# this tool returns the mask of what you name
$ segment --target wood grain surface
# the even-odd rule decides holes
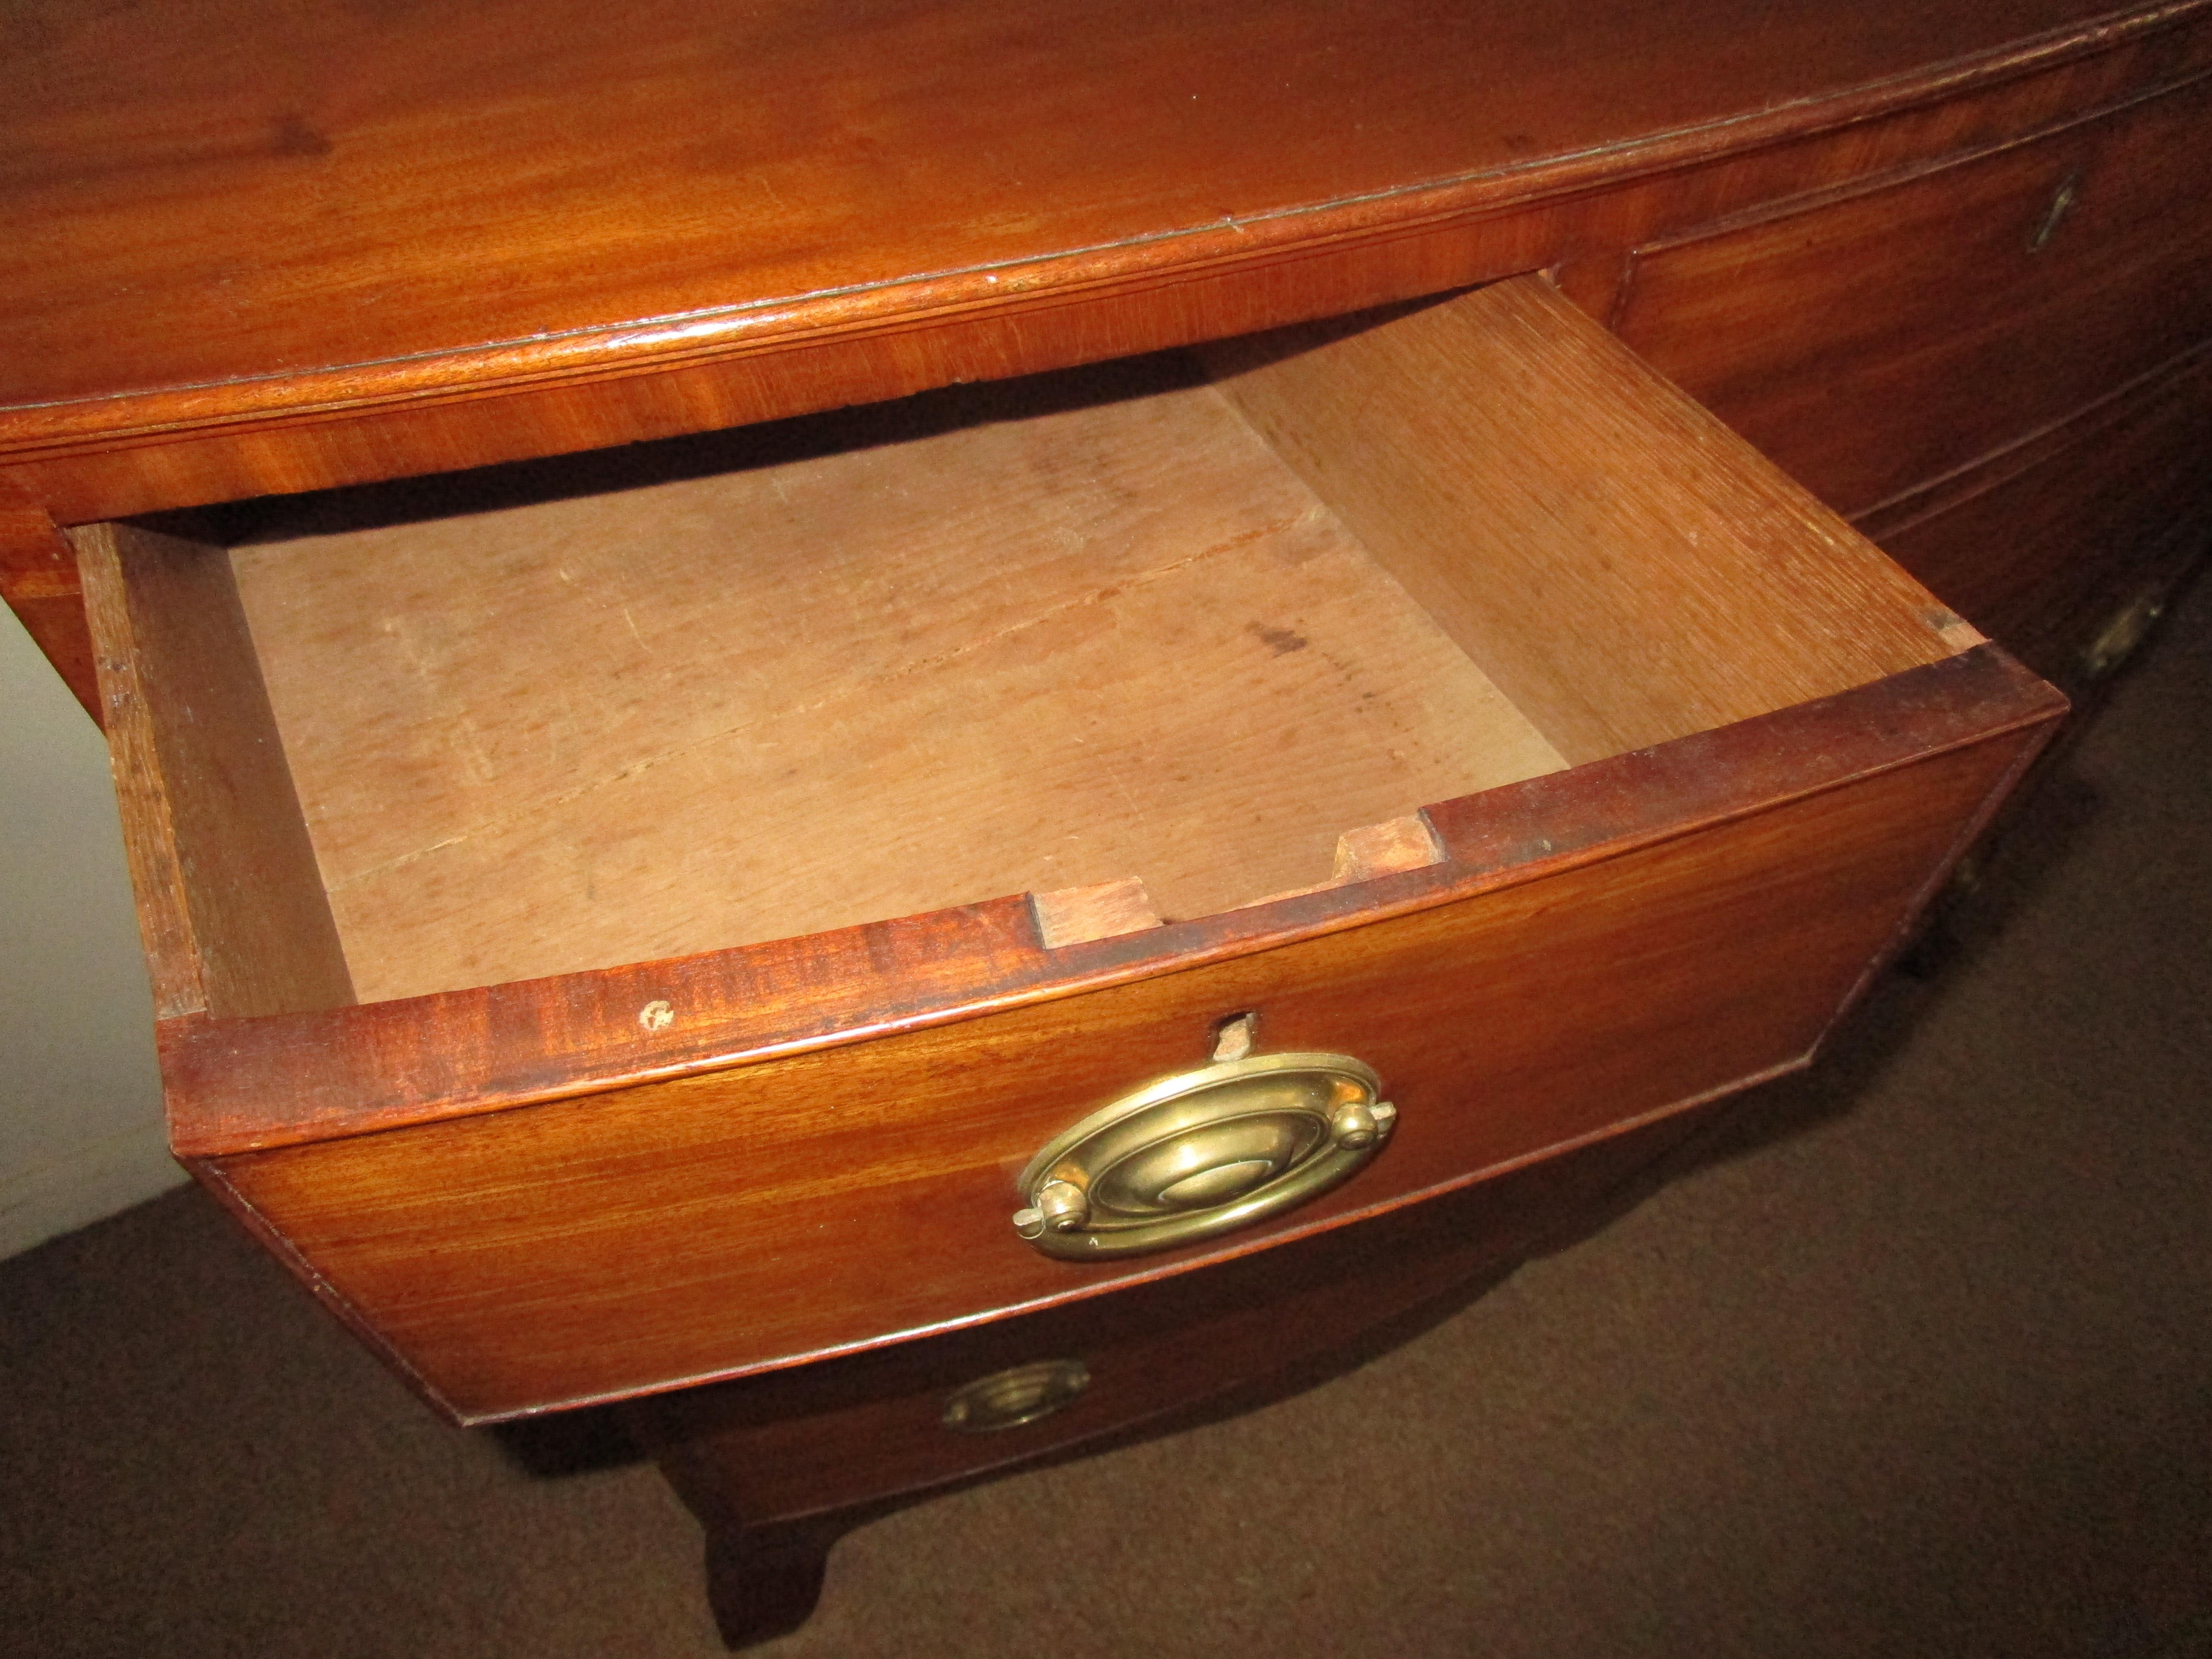
[[[1702,1],[1677,15],[1423,8],[1379,19],[1294,5],[1132,15],[1111,34],[987,0],[951,12],[451,11],[434,28],[383,29],[285,0],[215,0],[196,15],[10,19],[30,144],[0,167],[0,198],[30,228],[0,257],[20,342],[0,382],[0,442],[15,502],[9,570],[34,564],[46,524],[507,458],[567,452],[1239,332],[1552,265],[1577,304],[1703,354],[1809,349],[1742,396],[1779,386],[1772,447],[1840,456],[1832,499],[1929,501],[1931,474],[2042,442],[2052,424],[2197,343],[2202,258],[2186,216],[2209,32],[2198,3],[2094,16],[2060,0],[1943,7],[1881,27],[1824,8]],[[1431,804],[1437,861],[1273,902],[1048,946],[1018,897],[660,961],[700,940],[657,935],[609,945],[609,966],[314,1010],[344,999],[225,562],[141,533],[99,532],[84,550],[163,974],[165,1061],[182,1145],[424,1388],[461,1415],[495,1414],[758,1367],[1080,1295],[1005,1235],[1009,1169],[1119,1084],[1188,1055],[1219,1019],[1251,1008],[1275,1041],[1370,1051],[1430,1108],[1364,1192],[1347,1192],[1273,1235],[1336,1223],[1618,1130],[1800,1060],[2021,763],[2058,705],[1824,526],[1816,571],[1740,534],[1734,611],[1677,593],[1692,623],[1641,632],[1577,598],[1564,669],[1528,667],[1554,571],[1533,559],[1508,611],[1527,623],[1483,632],[1424,538],[1462,504],[1398,503],[1379,459],[1320,487],[1356,535],[1393,544],[1387,559],[1567,757],[1586,765]],[[714,578],[756,556],[694,547],[657,648],[624,596],[687,539],[682,505],[597,574],[583,611],[527,589],[478,594],[436,672],[317,688],[392,740],[356,787],[418,814],[356,866],[403,893],[423,859],[495,848],[499,809],[535,811],[584,775],[544,714],[545,663],[617,684],[606,729],[664,784],[695,711],[684,678],[736,679],[859,605],[768,602]],[[1072,614],[1054,594],[1163,596],[1139,529],[1115,544],[1111,581],[1060,589],[1027,575],[1008,592],[917,548],[977,624],[870,640],[848,665],[823,658],[823,707]],[[1902,286],[1869,308],[1897,325],[1863,341],[1847,329],[1847,421],[1803,388],[1819,381],[1820,327],[1747,325],[1832,267],[1799,270],[1801,234]],[[291,627],[303,662],[367,659],[318,632],[356,604],[343,580],[294,608],[288,554],[243,551],[257,633]],[[456,752],[505,699],[520,771],[418,788],[441,726]],[[1227,546],[1152,624],[1233,614],[1270,584]],[[348,550],[428,617],[474,562],[433,538],[412,567]],[[1634,438],[1546,415],[1555,447],[1611,465]],[[1980,365],[2025,363],[2021,380],[1920,429]],[[936,774],[888,738],[850,757],[869,780]],[[1741,673],[1763,690],[1675,717],[1664,696]],[[905,524],[954,524],[969,503],[933,475]],[[2156,410],[2111,431],[2149,461],[2172,430]],[[1796,628],[1805,649],[1740,671],[1729,651]],[[833,837],[857,818],[842,794],[794,815]],[[1589,711],[1586,687],[1617,678],[1637,717]],[[1314,829],[1346,830],[1409,811],[1426,789]],[[53,576],[50,631],[65,656],[73,596]],[[1156,442],[1154,462],[1200,466],[1227,452]],[[571,491],[550,509],[582,526],[608,504]],[[273,909],[224,896],[270,867]],[[802,599],[820,545],[770,585]],[[641,833],[675,820],[641,797],[622,821]],[[1297,418],[1346,424],[1326,383]],[[1887,593],[1869,618],[1817,591]],[[495,894],[514,861],[488,856],[474,886]],[[1297,449],[1288,398],[1261,416]],[[2043,202],[2007,264],[2015,209]]]
[[[81,584],[74,551],[49,514],[15,484],[0,476],[0,595],[96,723],[102,719],[89,631],[85,620]]]
[[[2200,82],[2105,118],[1905,181],[1648,248],[1638,254],[1613,324],[1638,353],[1839,511],[1861,514],[2075,410],[2212,336],[2212,234],[2198,154],[2212,113],[2212,85]]]
[[[924,1030],[606,1096],[230,1158],[198,1167],[289,1239],[321,1285],[399,1352],[433,1401],[465,1419],[501,1415],[794,1363],[1086,1295],[1249,1249],[1462,1182],[1801,1064],[1991,800],[2039,740],[2040,726],[1487,894],[1271,950]],[[1115,1266],[1054,1263],[1028,1249],[1009,1225],[1015,1172],[1049,1136],[1127,1088],[1205,1061],[1218,1023],[1256,1010],[1268,1047],[1354,1053],[1378,1067],[1401,1109],[1401,1128],[1373,1166],[1291,1216],[1219,1243]]]
[[[1533,11],[1407,3],[1355,15],[1291,0],[1202,11],[1158,4],[1122,10],[1112,28],[1012,0],[867,14],[830,0],[759,15],[693,3],[606,15],[582,4],[479,3],[410,15],[406,27],[279,0],[205,0],[186,9],[46,14],[12,25],[14,161],[0,179],[15,240],[0,276],[18,338],[1,392],[10,449],[173,437],[198,428],[659,367],[1018,302],[1042,314],[1073,294],[1378,234],[1413,217],[1493,206],[1853,122],[2161,32],[2201,9],[2191,0],[2112,15],[2075,0],[1924,7],[1877,30],[1827,6],[1711,0],[1661,15],[1622,1]],[[972,360],[943,379],[995,372]]]
[[[1443,1292],[1510,1267],[1537,1243],[1579,1221],[1640,1166],[1702,1126],[1699,1114],[1686,1113],[1423,1204],[1228,1261],[1206,1273],[1158,1279],[1119,1295],[1007,1319],[922,1345],[908,1345],[721,1385],[641,1398],[623,1417],[652,1446],[685,1449],[684,1462],[714,1479],[732,1517],[751,1522],[790,1519],[937,1485],[1121,1430],[1330,1350]],[[1090,1389],[1055,1416],[1015,1431],[969,1435],[947,1431],[941,1416],[952,1389],[1004,1369],[1053,1358],[1079,1359],[1092,1376]],[[867,1459],[850,1455],[855,1443],[870,1447]]]
[[[1333,516],[1202,386],[1152,392],[1126,368],[1081,399],[1063,381],[986,394],[982,413],[1028,410],[1028,421],[961,418],[932,433],[705,477],[241,551],[241,565],[322,866],[370,1012],[168,1036],[180,1146],[262,1145],[329,1120],[362,1124],[602,1086],[713,1058],[736,983],[754,983],[753,1044],[823,1041],[880,1018],[947,1017],[990,986],[1042,986],[1034,917],[985,901],[1121,879],[1133,842],[1095,869],[1051,862],[1071,839],[1159,818],[1149,896],[1171,918],[1312,888],[1323,868],[1266,864],[1270,838],[1320,858],[1337,836],[1558,764],[1552,750],[1497,707],[1486,678],[1345,547]],[[1462,635],[1522,680],[1548,637],[1551,708],[1612,720],[1603,754],[1923,667],[1973,635],[1533,279],[1480,292],[1248,371],[1255,385],[1322,364],[1322,422],[1287,447],[1378,528]],[[2002,673],[1939,677],[1899,703],[1953,720],[1914,739],[1937,747],[2034,703]],[[1912,757],[1889,730],[1834,754],[1798,788]],[[688,969],[660,959],[700,945],[813,932],[806,945]],[[1222,948],[1271,924],[1243,918],[1207,940],[1150,928],[1122,953]],[[1139,749],[1161,727],[1232,743],[1233,766]],[[1441,864],[1365,857],[1339,872],[1450,886]],[[840,926],[899,914],[884,896],[964,908],[875,932]],[[1227,576],[1162,609],[1149,592],[1211,564]],[[566,981],[475,1000],[459,989],[551,972]],[[799,714],[803,739],[763,745],[755,728]],[[363,1068],[326,1096],[312,1080],[348,1054]],[[1207,681],[1201,645],[1227,637],[1231,672]],[[1119,665],[1135,694],[1100,701],[1101,665]],[[1427,528],[1376,513],[1400,495],[1419,501]],[[1337,898],[1322,915],[1356,915],[1380,890]],[[1389,698],[1431,720],[1423,750]],[[1741,804],[1699,794],[1691,818]],[[457,1026],[492,1015],[511,1040]],[[1376,434],[1346,418],[1364,399]]]
[[[1160,915],[1197,916],[1318,884],[1342,832],[1519,778],[1811,700],[1950,654],[1955,617],[1537,280],[1524,278],[1315,345],[1268,336],[1221,360],[1249,364],[1225,388],[1295,471],[1206,386],[1179,386],[1172,363],[1009,384],[946,400],[934,431],[849,434],[842,450],[705,477],[241,549],[239,580],[356,988],[374,1001],[802,934],[1000,896],[1140,878]],[[1445,623],[1442,633],[1366,556],[1372,550]],[[1483,669],[1503,676],[1535,727],[1500,696]]]
[[[939,430],[654,487],[240,550],[240,584],[359,994],[372,1001],[784,938],[1012,894],[1140,878],[1164,915],[1197,916],[1325,880],[1341,833],[1565,763],[1215,392],[1132,371],[978,389],[954,400]]]
[[[2083,676],[2082,650],[2117,608],[2164,593],[2212,544],[2212,349],[2199,349],[2067,421],[1865,519],[1864,527],[1954,605],[1981,621],[2036,672],[2065,684]]]
[[[1349,321],[1212,348],[1224,391],[1571,763],[1592,760],[1814,699],[1937,659],[1960,647],[1943,633],[1958,621],[1888,560],[1537,278],[1501,283],[1378,324]]]
[[[1238,400],[1300,471],[1292,480],[1200,389],[1068,402],[1028,422],[952,420],[909,442],[792,458],[789,428],[728,439],[731,460],[621,501],[574,482],[478,519],[260,542],[227,557],[130,527],[84,533],[82,599],[53,526],[687,434],[1239,334],[1547,269],[1575,305],[1622,328],[1964,611],[2058,664],[2117,597],[2172,580],[2203,524],[2202,344],[2212,327],[2202,189],[2212,3],[1951,0],[1908,11],[1708,0],[1678,8],[1141,2],[1111,20],[1012,0],[937,6],[310,8],[289,0],[10,10],[0,389],[0,592],[112,730],[177,1140],[204,1182],[430,1401],[464,1420],[751,1374],[636,1416],[714,1534],[719,1607],[768,1555],[801,1613],[836,1504],[924,1486],[1127,1424],[1341,1335],[1510,1255],[1583,1174],[1638,1161],[1714,1094],[1802,1062],[2051,730],[2062,703],[1975,636],[1635,365],[1522,287],[1476,298],[1580,343],[1517,407],[1514,353],[1467,351],[1445,306],[1251,372]],[[1268,1047],[1346,1048],[1383,1068],[1405,1127],[1358,1181],[1257,1233],[1099,1273],[1043,1261],[1011,1234],[1012,1174],[1043,1139],[1131,1084],[1202,1061],[1221,1021],[1253,1012]],[[1078,1345],[1099,1390],[1025,1446],[951,1445],[933,1419],[954,1370]],[[1200,759],[1045,757],[1029,730],[1134,740],[1133,707]],[[1231,824],[1273,769],[1235,746],[1260,708],[1307,786]],[[1462,486],[1516,444],[1552,456],[1533,489]],[[1431,384],[1377,398],[1372,362],[1396,354]],[[1474,533],[1516,550],[1474,581],[1455,551]],[[355,1006],[325,878],[371,998]],[[1645,592],[1639,611],[1589,579],[1611,566]],[[929,400],[857,424],[939,421]]]
[[[117,527],[79,537],[127,771],[142,783],[125,805],[150,846],[176,850],[143,872],[151,915],[199,979],[164,1005],[164,1062],[180,1151],[258,1146],[194,1160],[196,1170],[436,1405],[465,1420],[507,1415],[793,1364],[1097,1294],[1388,1209],[1636,1126],[1802,1062],[2045,737],[2061,705],[1958,623],[1756,466],[1725,465],[1789,509],[1758,523],[1761,559],[1791,571],[1790,538],[1832,548],[1854,603],[1808,631],[1791,607],[1761,605],[1723,535],[1713,556],[1746,603],[1704,649],[1794,652],[1854,689],[1428,806],[1418,861],[1384,855],[1387,873],[1209,917],[1047,948],[1030,905],[1013,898],[689,960],[710,976],[787,976],[798,996],[668,995],[684,960],[301,1013],[301,973],[215,989],[232,939],[270,933],[264,910],[203,921],[201,849],[299,870],[304,837],[226,560],[217,550]],[[1357,1053],[1385,1075],[1406,1125],[1362,1179],[1241,1237],[1095,1272],[1050,1262],[1012,1237],[1009,1178],[1042,1140],[1119,1092],[1205,1060],[1223,1021],[1250,1012],[1271,1046]],[[1458,444],[1424,399],[1469,401],[1449,375],[1415,395],[1437,353],[1334,374],[1338,399],[1364,375],[1376,410],[1428,409],[1380,447],[1500,472],[1522,496],[1606,502],[1616,484],[1608,448],[1642,448],[1621,493],[1650,493],[1650,459],[1678,451],[1693,483],[1735,447],[1533,280],[1415,314],[1510,339],[1522,379],[1607,393],[1609,439],[1517,449],[1504,431],[1547,423],[1548,404]],[[801,698],[831,702],[856,617],[978,614],[986,646],[1005,636],[1036,580],[935,592],[896,565],[882,598],[830,605],[831,653]],[[1214,445],[1145,424],[1169,406],[1231,421],[1209,387],[1069,410],[1138,418],[1148,477],[1165,458],[1282,476],[1248,433]],[[1681,538],[1577,507],[1537,551],[1607,566],[1632,589],[1651,544],[1682,563]],[[1206,476],[1167,494],[1232,514],[1201,549],[1283,525]],[[557,696],[569,658],[540,647],[524,652],[525,681],[493,692],[531,714]],[[956,427],[1017,443],[1015,476],[1032,483],[1084,446],[1021,444],[1023,422]],[[308,969],[330,958],[327,918],[277,940],[269,967]],[[1023,535],[1014,556],[1079,570],[1073,597],[1097,594],[1091,554]],[[797,626],[799,564],[739,604]],[[1601,625],[1562,631],[1570,659],[1605,672],[1607,640]],[[958,502],[927,491],[890,539],[901,546]],[[978,629],[964,622],[947,642],[920,630],[922,662],[960,656]],[[897,474],[824,493],[836,507],[908,487]],[[503,1007],[515,1020],[502,1044],[454,1023]],[[644,538],[648,549],[686,539],[681,507]],[[373,623],[438,610],[434,585]],[[782,1039],[732,1051],[732,1021]],[[727,586],[746,550],[706,561]],[[830,581],[868,581],[881,551]],[[316,1085],[346,1075],[331,1117]],[[1346,337],[1389,344],[1395,323]],[[1121,585],[1161,567],[1140,554]]]
[[[98,668],[131,877],[160,1019],[196,1013],[229,1018],[343,1005],[354,998],[227,561],[202,547],[127,526],[74,532],[99,655]]]
[[[1654,137],[1620,128],[1578,149],[1547,149],[1535,125],[1529,149],[1497,169],[1302,210],[934,279],[817,295],[800,306],[730,313],[738,343],[691,318],[672,337],[618,331],[591,337],[601,356],[644,351],[622,364],[512,379],[499,352],[477,368],[435,352],[377,366],[376,372],[422,373],[431,384],[397,400],[368,397],[350,371],[285,373],[202,386],[190,417],[141,429],[144,404],[132,397],[15,412],[16,422],[58,411],[78,435],[7,444],[12,477],[62,523],[538,456],[691,432],[1242,333],[1550,266],[1595,315],[1609,311],[1627,251],[1772,204],[2018,140],[2212,69],[2212,34],[2193,3],[2118,14],[1951,59],[1941,56],[1948,30],[1983,28],[1990,14],[1904,20],[1880,51],[1936,52],[1881,81],[1850,82],[1848,52],[1819,91],[1776,101],[1759,63],[1771,38],[1762,33],[1698,61],[1747,100],[1732,113]],[[179,173],[211,199],[257,177],[250,167]],[[1553,112],[1565,129],[1603,127],[1602,106],[1581,99]],[[1579,59],[1571,54],[1562,78],[1511,95],[1574,99]],[[1507,52],[1481,95],[1492,98],[1520,58]],[[221,241],[224,215],[210,207],[190,222]],[[283,326],[281,307],[240,320]],[[252,266],[269,251],[258,239],[237,261]],[[520,352],[565,349],[572,340],[524,343]],[[1853,24],[1855,49],[1881,38]]]
[[[224,553],[123,526],[78,533],[137,836],[151,928],[183,976],[161,1025],[175,1140],[206,1181],[434,1401],[463,1419],[509,1414],[787,1365],[1093,1294],[1376,1212],[1625,1129],[1801,1062],[2046,733],[2060,704],[1819,511],[1533,278],[1243,367],[1258,387],[1319,364],[1310,429],[1291,421],[1295,396],[1254,396],[1266,432],[1384,535],[1417,580],[1504,562],[1496,603],[1593,683],[1579,708],[1729,690],[1717,728],[1674,738],[1620,723],[1607,757],[1565,771],[1540,738],[1534,775],[1352,825],[1337,884],[1186,921],[1047,945],[1034,907],[1012,896],[697,957],[302,1012],[333,934],[305,878],[305,834]],[[417,816],[406,849],[453,840],[437,742],[482,772],[476,708],[513,715],[519,780],[460,796],[462,812],[608,794],[730,734],[714,707],[687,731],[671,685],[733,684],[829,716],[797,754],[833,773],[875,716],[899,733],[840,815],[803,798],[786,845],[827,847],[831,884],[879,841],[893,869],[933,858],[908,832],[947,818],[897,794],[898,762],[934,785],[930,720],[885,693],[957,664],[944,729],[970,733],[1019,698],[993,653],[1046,621],[1209,568],[1223,577],[1131,628],[1170,646],[1161,678],[1115,719],[1167,710],[1212,732],[1251,703],[1270,721],[1311,716],[1241,669],[1211,701],[1178,623],[1227,620],[1264,665],[1332,656],[1333,696],[1359,708],[1361,649],[1425,690],[1426,653],[1485,680],[1433,626],[1391,631],[1413,606],[1379,574],[1356,580],[1341,527],[1211,386],[1119,391],[768,466],[429,523],[379,526],[315,568],[336,590],[279,580],[304,542],[242,551],[264,631],[296,630],[288,696],[359,711],[314,780]],[[1409,1127],[1361,1181],[1242,1237],[1074,1276],[1010,1237],[1008,1181],[1038,1144],[1109,1097],[1206,1059],[1223,1021],[1249,1012],[1270,1046],[1356,1053],[1382,1070]],[[618,614],[639,675],[665,658],[681,672],[608,700],[608,788],[557,746],[567,687],[599,685]],[[1651,624],[1597,581],[1681,620],[1694,645],[1644,677],[1613,670]],[[1028,652],[1054,728],[1086,684],[1080,639]],[[531,941],[562,923],[499,858],[477,902],[526,896],[499,930]],[[1418,459],[1517,505],[1492,527],[1463,501],[1420,499]],[[703,793],[714,810],[764,820],[789,763]],[[1112,810],[1073,776],[997,772],[987,797],[1077,788],[1067,823]],[[1456,544],[1375,516],[1400,491],[1467,539]],[[402,675],[356,684],[348,672],[389,635]],[[1242,802],[1288,750],[1279,735],[1221,798]],[[422,640],[521,647],[451,668]],[[946,839],[996,857],[993,820],[966,819]],[[650,801],[611,819],[630,838],[668,816]],[[278,878],[221,910],[241,864]],[[1310,621],[1349,599],[1363,640]],[[1187,799],[1221,781],[1151,766]],[[395,715],[435,735],[393,744],[378,739]],[[734,536],[715,528],[732,487],[746,504]],[[361,572],[397,598],[363,604]],[[988,726],[981,749],[1027,752]]]
[[[1984,647],[1848,694],[1437,806],[1428,811],[1447,856],[1415,870],[1205,918],[1048,950],[1027,901],[1013,898],[765,945],[391,1002],[249,1019],[168,1018],[156,1029],[173,1142],[180,1155],[202,1157],[360,1134],[713,1071],[773,1055],[831,1047],[1259,951],[1488,891],[1510,882],[1690,833],[1766,801],[1793,799],[2059,716],[2063,700],[1996,652]],[[666,1021],[643,1016],[665,1004]]]
[[[1602,1213],[1631,1176],[1706,1125],[1711,1110],[1679,1115],[1429,1203],[1109,1297],[841,1361],[629,1402],[622,1418],[707,1529],[709,1595],[725,1638],[734,1645],[788,1628],[811,1611],[826,1551],[845,1528],[896,1499],[1144,1428],[1173,1429],[1233,1394],[1238,1405],[1352,1362],[1381,1340],[1498,1280],[1534,1249],[1559,1243]],[[958,1385],[1018,1365],[1072,1358],[1084,1364],[1091,1383],[1073,1402],[1044,1419],[998,1432],[960,1435],[943,1426],[945,1402]]]

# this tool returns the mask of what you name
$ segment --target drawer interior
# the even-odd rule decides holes
[[[1565,763],[1214,388],[1168,361],[1109,374],[992,386],[903,414],[934,428],[777,461],[736,465],[722,472],[612,492],[238,549],[236,576],[357,990],[366,1000],[795,936],[1020,892],[1073,889],[1138,876],[1165,915],[1200,915],[1328,879],[1338,834]]]
[[[1328,327],[562,463],[294,501],[212,559],[226,560],[356,997],[378,1000],[781,939],[995,897],[1122,883],[1103,929],[1213,913],[1372,870],[1339,840],[1424,860],[1419,807],[1842,690],[1948,655],[1979,636],[1533,279]]]

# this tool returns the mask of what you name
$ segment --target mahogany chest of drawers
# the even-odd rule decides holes
[[[580,9],[550,31],[483,5],[406,40],[287,13],[247,83],[176,72],[237,20],[215,5],[109,41],[99,21],[57,36],[29,123],[56,158],[5,185],[42,240],[0,273],[21,342],[0,394],[0,587],[110,732],[179,1157],[430,1402],[462,1421],[623,1400],[714,1535],[719,1603],[733,1637],[801,1614],[830,1515],[1151,1416],[1488,1271],[1666,1138],[1684,1111],[1806,1060],[2047,738],[2065,702],[2142,628],[2203,541],[2212,228],[2191,168],[2206,121],[2203,8],[1945,9],[1881,33],[1807,5],[1749,34],[1720,8],[1559,18],[1559,49],[1480,9],[1342,20],[1259,4],[1131,20],[1121,44],[981,3],[923,19],[737,20],[695,6],[613,40]],[[439,52],[477,66],[465,89],[428,72]],[[1659,27],[1683,74],[1645,75]]]

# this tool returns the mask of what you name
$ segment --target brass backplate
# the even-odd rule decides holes
[[[1013,1218],[1018,1232],[1043,1253],[1070,1260],[1097,1260],[1160,1249],[1220,1234],[1290,1208],[1346,1179],[1375,1154],[1395,1125],[1395,1109],[1381,1099],[1381,1079],[1362,1061],[1340,1054],[1248,1054],[1158,1080],[1090,1115],[1050,1142],[1024,1169],[1019,1184],[1026,1206]]]
[[[1036,1362],[985,1376],[961,1387],[949,1399],[940,1419],[945,1428],[964,1433],[996,1432],[1034,1422],[1066,1407],[1087,1389],[1091,1379],[1086,1367],[1078,1359],[1060,1359]]]

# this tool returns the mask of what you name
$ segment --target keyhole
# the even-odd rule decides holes
[[[1215,1027],[1215,1041],[1212,1059],[1217,1064],[1243,1060],[1251,1054],[1256,1044],[1258,1018],[1256,1012],[1245,1012],[1220,1021]]]
[[[2060,184],[2046,212],[2029,244],[2031,253],[2042,252],[2052,239],[2076,198],[2078,188],[2079,173],[2069,175]]]

